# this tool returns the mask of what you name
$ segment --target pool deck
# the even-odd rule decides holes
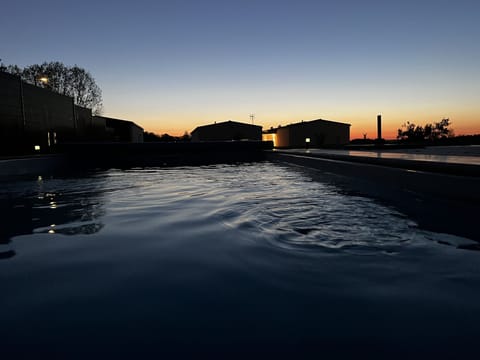
[[[66,160],[64,156],[60,154],[43,154],[41,155],[20,156],[14,157],[6,157],[0,158],[0,179],[18,176],[33,175],[45,175],[56,171],[61,168],[66,166]]]
[[[403,168],[412,170],[468,176],[480,176],[480,146],[473,145],[471,146],[448,146],[430,147],[415,149],[379,149],[363,151],[359,150],[306,149],[274,150],[280,153],[295,155],[353,162],[367,163],[376,165]]]
[[[111,168],[180,166],[189,165],[193,166],[220,163],[250,162],[263,160],[265,156],[264,150],[272,149],[273,143],[258,141],[212,141],[210,142],[173,142],[131,143],[80,143],[58,144],[55,154],[40,154],[25,156],[0,157],[0,179],[15,176],[32,176],[51,175],[55,173],[100,168],[106,169]]]

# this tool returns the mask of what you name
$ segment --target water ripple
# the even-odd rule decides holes
[[[171,234],[177,237],[187,233],[194,237],[217,236],[219,231],[234,235],[235,240],[246,239],[258,245],[264,245],[284,250],[338,252],[361,254],[397,254],[407,246],[426,241],[473,250],[479,249],[476,244],[468,240],[443,234],[434,234],[419,230],[416,224],[394,209],[377,203],[369,198],[345,194],[341,189],[330,183],[314,180],[304,173],[290,167],[265,162],[252,164],[121,170],[111,170],[81,179],[50,179],[37,182],[33,188],[31,183],[7,185],[0,198],[4,197],[5,213],[11,212],[12,226],[2,236],[0,243],[8,243],[12,235],[30,233],[67,234],[94,234],[105,229],[116,234]],[[25,228],[25,221],[31,221],[31,228]]]
[[[227,169],[213,186],[205,186],[206,196],[214,196],[216,189],[227,190],[228,196],[218,198],[217,209],[212,216],[229,228],[241,232],[247,232],[268,243],[272,246],[298,250],[307,249],[332,250],[365,254],[394,254],[399,252],[401,248],[415,241],[429,240],[415,223],[394,209],[377,203],[373,200],[358,196],[347,196],[341,190],[330,184],[312,181],[303,175],[294,173],[289,168],[273,167],[264,164],[265,172],[269,173],[268,180],[258,175],[259,170],[243,167],[240,175],[233,169]],[[449,234],[434,234],[434,239],[450,238]],[[469,243],[467,239],[463,239],[463,243]]]

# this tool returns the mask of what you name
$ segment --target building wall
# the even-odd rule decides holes
[[[282,148],[290,147],[290,131],[289,127],[281,127],[277,129],[275,147]]]
[[[18,141],[23,138],[23,120],[22,109],[21,88],[22,84],[19,78],[15,76],[1,72],[0,73],[0,154],[21,153],[24,146],[23,142]]]
[[[231,121],[221,123],[203,126],[196,128],[192,133],[192,141],[217,141],[240,140],[262,140],[262,127],[254,125],[240,123]]]
[[[40,152],[49,152],[56,143],[69,142],[100,141],[112,141],[143,142],[143,129],[130,121],[111,119],[115,125],[108,131],[106,121],[110,118],[98,117],[92,117],[91,109],[75,106],[73,98],[55,93],[47,89],[41,88],[21,81],[20,77],[0,72],[0,155],[11,155],[30,154],[36,152],[35,147],[40,146]]]
[[[130,134],[131,142],[136,143],[143,143],[144,141],[144,129],[137,125],[133,123],[130,129]]]
[[[101,124],[105,124],[106,132],[106,138],[108,141],[121,142],[132,142],[134,143],[143,142],[143,128],[130,121],[99,116],[94,116],[94,121],[99,127]]]
[[[1,143],[0,148],[1,154],[21,154],[34,152],[35,145],[39,145],[42,152],[48,152],[49,146],[53,146],[55,142],[64,141],[69,141],[75,137],[75,123],[73,99],[23,82],[16,76],[1,72],[0,77],[0,137]]]
[[[263,133],[262,136],[262,141],[267,142],[265,141],[270,141],[272,142],[274,147],[276,146],[276,133],[274,132],[270,132],[266,133]]]
[[[91,131],[89,136],[92,141],[105,141],[108,137],[107,133],[106,120],[104,117],[94,116],[92,116],[92,120]]]
[[[91,109],[82,107],[75,105],[74,110],[75,114],[76,136],[79,141],[86,140],[88,137],[92,129],[92,114]]]
[[[282,127],[277,129],[276,138],[276,147],[283,148],[299,148],[306,147],[306,139],[308,138],[310,141],[307,146],[312,147],[337,146],[346,144],[349,142],[350,134],[350,125],[336,122],[319,120],[315,120],[313,121],[304,122]]]
[[[76,132],[76,128],[74,112],[74,103],[72,98],[67,96],[61,95],[45,89],[29,84],[23,83],[23,93],[25,113],[25,136],[35,145],[40,145],[42,149],[47,149],[59,142],[69,142],[75,140]]]

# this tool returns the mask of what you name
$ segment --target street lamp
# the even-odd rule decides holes
[[[37,79],[42,83],[46,85],[47,84],[49,80],[48,77],[44,76],[42,76]]]
[[[310,144],[311,140],[308,136],[306,139],[305,137],[305,148],[308,149]]]
[[[37,82],[39,82],[44,85],[44,86],[48,84],[49,80],[47,76],[43,75],[42,75],[35,77],[35,84],[37,87]]]

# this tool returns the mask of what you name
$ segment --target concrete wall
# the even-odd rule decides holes
[[[68,169],[68,159],[60,154],[40,154],[42,155],[23,156],[4,159],[0,159],[0,179],[3,180],[20,176],[49,176],[58,171]]]
[[[224,122],[210,125],[197,127],[192,133],[192,141],[217,141],[240,140],[262,140],[262,127],[260,126],[241,123],[233,121]]]

